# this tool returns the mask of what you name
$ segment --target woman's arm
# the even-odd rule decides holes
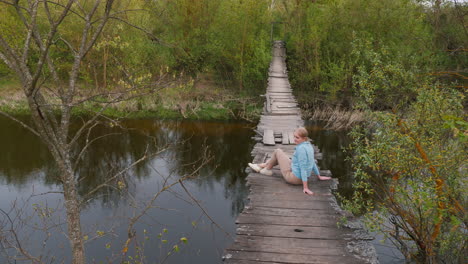
[[[304,193],[309,195],[313,195],[313,193],[308,187],[308,182],[306,181],[301,182],[303,183],[303,191]]]

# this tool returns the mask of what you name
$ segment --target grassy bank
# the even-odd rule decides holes
[[[147,118],[170,119],[205,120],[241,120],[254,121],[258,119],[262,110],[263,102],[258,95],[234,93],[232,89],[226,89],[218,86],[214,83],[202,79],[195,82],[190,81],[159,90],[159,91],[119,102],[111,104],[104,109],[103,115],[113,118]],[[12,115],[21,115],[29,113],[29,109],[25,98],[20,89],[18,84],[14,82],[0,84],[0,110]],[[103,98],[96,98],[74,107],[73,116],[88,116],[100,111],[104,105],[99,99]]]
[[[296,92],[296,99],[297,97],[299,106],[302,110],[302,116],[304,120],[321,121],[325,123],[325,128],[337,131],[350,129],[356,125],[364,121],[365,117],[364,112],[347,108],[339,105],[332,105],[324,99],[321,100],[319,96],[315,96],[309,93],[302,91]]]

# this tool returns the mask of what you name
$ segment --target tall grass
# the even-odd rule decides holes
[[[328,106],[321,106],[319,107],[314,107],[311,109],[303,111],[304,119],[320,121],[325,121],[326,123],[325,128],[339,131],[340,130],[346,130],[363,121],[364,119],[364,112],[356,110],[351,110],[343,109],[338,106],[334,107]]]

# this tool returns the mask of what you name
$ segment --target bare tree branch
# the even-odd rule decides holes
[[[181,180],[179,180],[179,182],[182,187],[187,194],[198,206],[203,212],[210,220],[213,224],[226,234],[229,238],[234,239],[230,233],[228,232],[217,223],[207,212],[201,205],[198,200],[195,199],[185,186]]]
[[[24,78],[24,74],[27,72],[22,72],[21,66],[20,65],[20,61],[17,59],[20,57],[14,50],[7,42],[3,37],[4,36],[0,35],[0,45],[3,49],[3,52],[0,52],[0,58],[12,69],[22,78]]]
[[[88,199],[88,197],[90,197],[100,189],[106,186],[111,182],[119,177],[123,175],[128,171],[140,163],[152,156],[154,156],[162,152],[163,151],[160,151],[154,154],[150,155],[147,154],[148,150],[147,148],[143,156],[139,159],[120,171],[111,177],[110,177],[103,183],[97,186],[86,194],[83,200],[84,201]]]
[[[39,137],[40,136],[38,132],[28,125],[16,118],[7,113],[0,110],[0,114],[1,114],[18,123],[23,127],[27,129],[34,134]]]
[[[14,227],[14,223],[10,216],[7,212],[0,208],[0,212],[6,217],[11,226],[11,230],[7,230],[12,234],[13,238],[14,239],[16,244],[15,248],[22,254],[30,260],[35,262],[33,263],[43,263],[40,259],[33,256],[27,251],[23,248],[17,233]]]
[[[128,238],[124,244],[122,252],[126,253],[126,249],[131,241],[135,237],[135,233],[134,226],[139,220],[142,217],[152,208],[154,207],[154,203],[157,198],[164,192],[169,189],[187,179],[192,178],[199,173],[199,172],[206,164],[212,160],[212,157],[200,157],[203,161],[193,172],[168,185],[167,186],[168,176],[164,181],[163,186],[146,204],[145,208],[143,208],[139,214],[131,218],[127,230]]]
[[[170,44],[164,41],[150,32],[146,30],[143,28],[131,23],[128,21],[115,16],[111,16],[112,19],[117,20],[132,27],[141,31],[145,33],[151,40],[156,42],[160,44],[165,46],[174,48],[176,46],[172,44]]]
[[[83,154],[84,154],[89,147],[91,145],[95,142],[103,138],[114,135],[120,135],[120,133],[111,133],[109,134],[103,135],[95,138],[90,141],[89,141],[87,137],[86,144],[78,155],[73,166],[74,170],[76,170],[79,163]],[[91,127],[89,130],[90,133],[91,129]],[[88,136],[89,138],[89,134],[88,132]]]
[[[26,38],[23,49],[23,52],[21,60],[25,65],[27,62],[28,57],[29,53],[31,40],[34,28],[33,24],[34,25],[36,23],[37,13],[38,0],[33,3],[31,9],[32,7],[31,13],[32,11],[31,20],[31,21],[28,27],[27,26],[28,30]]]

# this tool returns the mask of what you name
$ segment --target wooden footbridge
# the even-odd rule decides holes
[[[342,216],[336,209],[336,203],[331,191],[331,187],[336,181],[317,181],[313,175],[310,179],[309,187],[316,195],[308,196],[302,192],[302,186],[295,186],[287,184],[282,178],[279,170],[274,168],[274,176],[267,176],[251,171],[247,178],[247,184],[250,185],[249,203],[237,219],[236,241],[226,250],[223,258],[225,263],[234,264],[273,263],[367,263],[349,252],[350,243],[357,242],[352,229],[346,228],[339,228],[337,224]],[[273,47],[273,58],[270,66],[268,84],[265,101],[265,108],[257,128],[259,135],[252,153],[254,163],[260,163],[266,161],[275,148],[281,148],[291,156],[294,150],[293,130],[304,123],[289,83],[286,68],[284,42],[276,41]],[[321,155],[315,146],[315,157],[320,159]],[[321,171],[322,176],[331,173],[328,171]]]

